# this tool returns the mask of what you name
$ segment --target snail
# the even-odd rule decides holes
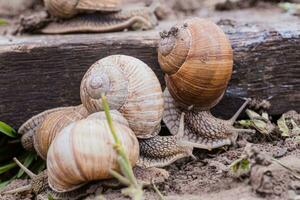
[[[77,106],[61,107],[45,111],[33,117],[28,120],[19,128],[18,133],[22,135],[22,146],[27,150],[31,151],[35,150],[41,158],[46,159],[48,149],[51,143],[57,134],[65,127],[72,122],[77,121],[84,118],[88,116],[87,110],[81,105]]]
[[[94,11],[112,11],[112,12],[121,10],[122,1],[120,0],[44,0],[44,4],[49,13],[54,16],[61,18],[69,18],[83,12]]]
[[[253,132],[253,130],[238,129],[233,127],[233,124],[248,102],[248,100],[230,120],[222,120],[216,118],[208,111],[220,101],[224,94],[232,73],[233,63],[233,55],[230,43],[223,31],[215,23],[199,18],[193,18],[184,21],[183,23],[172,27],[169,32],[164,31],[160,34],[161,38],[158,49],[158,60],[162,70],[165,72],[165,79],[167,87],[164,92],[165,103],[163,120],[172,134],[176,134],[178,129],[180,114],[182,111],[186,112],[185,119],[185,126],[183,139],[190,145],[198,148],[211,149],[234,143],[239,132]]]
[[[21,126],[18,132],[22,135],[22,143],[25,149],[30,150],[36,150],[41,157],[45,159],[50,145],[55,137],[60,134],[61,130],[72,122],[95,116],[99,119],[105,119],[104,114],[96,113],[103,110],[100,97],[103,92],[106,95],[111,108],[119,110],[123,116],[114,113],[114,120],[128,126],[132,129],[139,140],[141,154],[138,165],[145,168],[166,166],[178,159],[188,156],[192,156],[192,148],[186,146],[180,143],[182,133],[175,136],[158,136],[160,129],[160,124],[163,113],[163,96],[159,82],[153,71],[143,62],[133,57],[121,55],[114,55],[102,59],[92,65],[83,78],[81,84],[81,97],[83,105],[59,108],[49,110],[35,116],[30,119]],[[123,115],[127,119],[124,121]]]
[[[182,133],[180,133],[175,136],[158,136],[160,129],[160,124],[163,114],[163,96],[160,84],[155,74],[145,63],[140,60],[130,56],[120,55],[113,55],[104,58],[98,61],[91,66],[84,76],[81,82],[80,93],[82,103],[91,114],[102,110],[101,93],[107,97],[111,109],[116,109],[125,117],[128,122],[129,126],[133,131],[139,140],[140,146],[140,158],[138,162],[138,166],[149,167],[160,167],[168,165],[180,158],[188,156],[192,156],[192,149],[180,143]],[[182,127],[183,125],[183,114],[182,116]]]
[[[106,119],[99,119],[90,115],[88,118],[74,122],[66,127],[56,136],[49,149],[47,156],[48,184],[54,191],[61,192],[67,192],[83,186],[81,185],[94,180],[102,180],[112,178],[112,177],[108,170],[114,170],[120,172],[118,161],[118,155],[114,148],[114,140],[107,122]],[[134,166],[139,157],[139,143],[133,131],[126,124],[126,120],[119,114],[118,120],[115,120],[115,115],[112,115],[115,131],[125,151],[132,166]],[[123,121],[119,124],[119,119]]]
[[[41,29],[40,32],[48,34],[72,33],[77,32],[106,32],[119,31],[132,28],[133,29],[139,29],[146,30],[154,28],[157,25],[158,21],[155,14],[155,10],[157,9],[158,5],[155,3],[148,7],[142,6],[129,5],[124,7],[121,11],[117,12],[102,13],[98,12],[81,14],[82,15],[75,16],[69,19],[65,19],[57,21],[53,21]],[[50,0],[51,3],[58,0]],[[94,3],[94,1],[88,0],[85,1],[90,1]],[[69,15],[66,16],[70,17]]]
[[[102,93],[106,96],[112,110],[118,110],[127,120],[131,129],[132,129],[138,138],[149,138],[158,134],[160,130],[160,124],[163,113],[163,96],[160,84],[154,72],[145,63],[138,59],[130,56],[120,55],[111,55],[96,62],[91,66],[85,74],[81,82],[80,91],[81,101],[90,114],[91,113],[103,111],[101,97]]]
[[[47,158],[47,170],[36,176],[15,159],[16,163],[32,178],[31,184],[25,187],[20,188],[11,191],[5,192],[6,194],[20,192],[28,190],[32,190],[36,195],[44,195],[45,190],[56,198],[76,199],[80,197],[92,186],[99,183],[89,182],[95,180],[105,180],[112,177],[108,171],[112,169],[118,171],[120,170],[117,161],[118,156],[113,148],[114,143],[104,112],[101,112],[90,115],[85,119],[74,122],[65,127],[55,138],[50,147]],[[139,144],[133,132],[129,127],[126,119],[117,111],[113,110],[111,114],[113,121],[115,130],[127,154],[132,165],[134,166],[139,156]],[[137,176],[139,181],[148,186],[152,180],[154,175],[157,176],[153,181],[160,182],[164,180],[168,177],[168,173],[164,170],[156,168],[143,169],[135,166],[134,171]],[[103,181],[100,185],[110,185],[111,181]]]
[[[12,190],[4,191],[0,194],[12,194],[24,192],[33,193],[36,195],[36,200],[43,200],[48,199],[49,195],[55,199],[74,200],[80,199],[91,194],[96,193],[98,188],[108,187],[109,188],[120,188],[120,183],[113,179],[92,182],[74,190],[67,192],[57,192],[53,190],[49,187],[48,180],[48,174],[47,169],[38,174],[35,174],[27,168],[15,158],[13,159],[19,167],[24,170],[24,171],[30,178],[30,184],[28,185],[22,186]],[[154,183],[161,183],[165,181],[169,177],[169,173],[166,170],[158,168],[149,168],[145,169],[138,167],[134,167],[133,172],[139,184],[146,186],[152,185]]]

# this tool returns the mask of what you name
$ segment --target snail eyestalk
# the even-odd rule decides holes
[[[238,110],[229,120],[230,123],[233,124],[239,116],[244,109],[249,103],[250,101],[250,99],[247,99],[243,104]]]
[[[37,175],[32,172],[21,163],[17,158],[13,158],[13,159],[20,168],[32,179],[36,177]]]
[[[143,195],[142,185],[139,185],[134,175],[133,170],[128,157],[115,131],[113,124],[112,118],[111,118],[109,106],[107,101],[105,95],[101,94],[101,97],[103,106],[108,124],[114,139],[115,143],[115,144],[114,148],[119,156],[119,159],[118,159],[120,167],[124,176],[123,176],[117,172],[112,170],[111,176],[112,175],[113,176],[121,182],[124,183],[129,184],[128,188],[126,189],[126,193],[131,196],[135,199],[138,200],[138,199],[142,199]]]

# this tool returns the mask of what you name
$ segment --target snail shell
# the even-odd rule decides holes
[[[122,2],[121,0],[44,0],[44,2],[45,6],[51,15],[62,18],[69,18],[83,11],[84,10],[89,11],[87,10],[94,11],[117,11],[121,10],[121,6]]]
[[[48,150],[51,144],[55,137],[59,134],[62,129],[71,123],[79,120],[83,119],[88,116],[88,112],[82,105],[78,105],[80,106],[67,107],[51,113],[45,117],[45,118],[36,132],[33,136],[34,146],[35,149],[41,158],[46,159]]]
[[[121,112],[123,116],[127,119],[129,126],[139,138],[148,138],[158,134],[163,112],[163,97],[161,87],[159,82],[153,71],[143,62],[133,57],[122,55],[113,55],[102,59],[93,64],[83,77],[81,84],[80,92],[81,100],[86,109],[91,113],[103,110],[101,100],[101,94],[104,94],[107,98],[111,109],[115,109]]]
[[[193,18],[184,21],[183,23],[172,27],[170,31],[161,33],[161,39],[159,43],[158,54],[158,60],[162,70],[166,73],[165,77],[166,83],[170,93],[179,105],[183,107],[187,107],[192,105],[199,110],[208,110],[217,104],[222,97],[226,89],[228,83],[231,77],[233,64],[233,55],[231,46],[229,41],[224,33],[217,25],[210,21],[198,18]]]
[[[115,142],[109,128],[107,121],[91,117],[72,123],[64,128],[54,140],[50,147],[47,157],[48,181],[51,188],[55,191],[60,192],[64,192],[73,190],[92,180],[99,180],[112,178],[108,170],[115,170],[120,172],[118,161],[118,156],[113,146]],[[115,130],[133,167],[139,158],[139,143],[133,132],[129,127],[117,122],[117,120],[113,118]],[[117,118],[121,119],[121,115]]]
[[[33,140],[33,135],[36,134],[37,129],[39,128],[41,124],[47,116],[51,113],[61,110],[69,108],[73,108],[71,107],[60,107],[58,108],[50,109],[36,115],[27,120],[26,122],[22,124],[18,130],[18,134],[22,135],[21,141],[23,148],[24,148],[29,151],[34,151]]]

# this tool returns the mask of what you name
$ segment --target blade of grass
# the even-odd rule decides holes
[[[3,182],[0,181],[0,190],[7,186],[12,180],[16,179],[16,175],[14,176],[8,180]]]
[[[127,179],[117,172],[113,170],[110,170],[110,174],[115,178],[117,179],[123,184],[127,186],[131,185],[130,184],[130,183]]]
[[[14,163],[10,163],[0,167],[0,175],[16,167],[17,166],[16,163],[12,162]]]
[[[10,182],[10,180],[2,182],[0,180],[0,190],[7,186]]]
[[[5,19],[1,18],[0,19],[0,26],[3,25],[9,24],[8,23]]]
[[[54,199],[51,194],[46,195],[48,196],[48,200],[54,200]]]
[[[108,123],[112,134],[115,141],[115,148],[117,152],[120,156],[122,158],[122,162],[124,162],[124,166],[122,167],[126,167],[127,173],[123,175],[128,175],[130,176],[126,178],[129,178],[136,187],[138,185],[136,180],[134,176],[132,176],[133,174],[132,168],[128,157],[116,133],[114,128],[112,119],[110,113],[110,109],[105,96],[103,94],[102,96],[102,100],[103,106]]]
[[[126,189],[122,190],[122,193],[129,196],[133,199],[135,200],[139,200],[143,199],[143,192],[142,185],[138,183],[134,175],[132,167],[127,154],[126,153],[115,131],[110,113],[110,109],[107,101],[105,96],[102,94],[101,96],[102,100],[102,104],[104,109],[107,121],[113,137],[115,142],[114,147],[115,150],[119,156],[118,159],[118,163],[121,169],[122,173],[128,181],[131,184]],[[120,175],[119,179],[124,177]],[[120,174],[113,174],[118,176]]]
[[[159,190],[153,181],[151,181],[152,184],[155,191],[158,195],[160,200],[167,200],[165,198]]]
[[[12,127],[5,123],[1,121],[0,122],[0,132],[1,132],[6,135],[10,137],[15,138],[17,137],[17,133],[16,132]]]
[[[29,167],[37,157],[37,155],[33,153],[28,153],[24,160],[23,164],[26,168],[30,168]],[[17,175],[17,178],[19,178],[24,174],[24,170],[20,169]]]

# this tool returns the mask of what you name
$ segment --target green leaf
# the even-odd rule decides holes
[[[10,182],[10,180],[2,182],[0,180],[0,190],[7,186]]]
[[[269,134],[269,132],[267,128],[267,123],[261,120],[253,119],[252,121],[252,125],[253,125],[255,129],[257,129],[260,133],[265,134],[267,134],[265,135]]]
[[[247,173],[250,169],[250,161],[248,159],[242,158],[238,158],[240,159],[235,160],[229,167],[233,173],[238,174]]]
[[[48,194],[48,200],[54,200],[54,199],[51,194]]]
[[[0,19],[0,26],[3,25],[9,24],[8,23],[5,19],[1,18]]]
[[[38,156],[34,153],[30,153],[25,157],[23,165],[27,168],[28,168],[37,157]],[[17,175],[17,178],[19,178],[24,174],[24,170],[20,169]]]
[[[237,122],[241,125],[241,126],[249,128],[252,124],[252,121],[250,120],[241,120]]]
[[[292,130],[292,131],[296,132],[296,130],[299,134],[300,132],[300,128],[293,119],[291,119],[291,123],[293,127]]]
[[[264,112],[263,112],[261,116],[265,119],[268,120],[269,120],[269,116],[268,113]]]
[[[160,200],[167,200],[165,198],[156,186],[154,182],[152,180],[152,184],[155,191],[158,195]]]
[[[257,113],[249,109],[245,109],[247,110],[245,111],[249,118],[252,119],[258,119],[262,117]]]
[[[10,163],[0,167],[0,174],[2,174],[16,167],[17,166],[16,163],[12,162],[14,163]]]
[[[1,132],[6,135],[10,137],[15,138],[17,137],[17,133],[16,132],[12,127],[1,121],[0,122],[0,132]]]
[[[288,133],[290,132],[285,120],[285,116],[283,114],[279,120],[278,118],[277,124],[279,128],[280,132],[281,130],[281,135],[284,137],[289,137],[290,134]]]
[[[16,175],[12,177],[8,180],[3,182],[0,181],[0,190],[7,186],[11,181],[16,179]]]

